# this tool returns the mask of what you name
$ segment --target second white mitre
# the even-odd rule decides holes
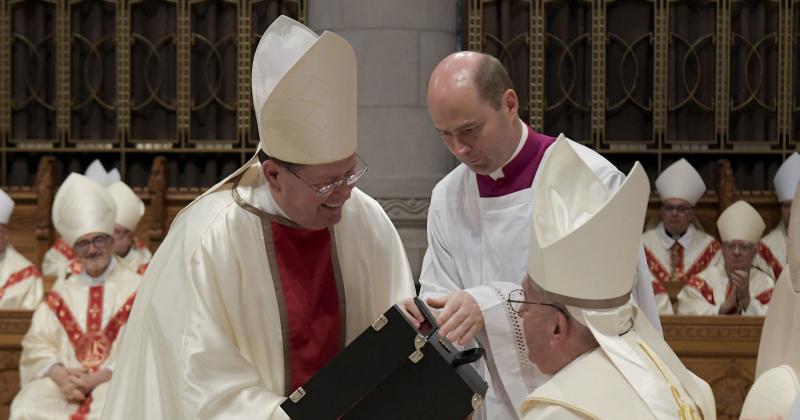
[[[710,387],[687,370],[630,298],[639,247],[641,225],[644,221],[650,189],[648,178],[638,161],[621,186],[614,192],[608,190],[585,165],[566,142],[557,141],[534,181],[532,221],[527,271],[532,286],[548,301],[565,305],[571,316],[589,329],[600,347],[580,357],[532,393],[520,406],[523,413],[539,404],[553,404],[595,414],[602,418],[678,418],[677,414],[693,407],[712,418],[715,408]],[[636,406],[610,405],[606,398],[580,384],[600,371],[613,374],[602,379],[608,390],[618,391],[644,403]],[[614,246],[609,246],[607,238],[614,238]]]

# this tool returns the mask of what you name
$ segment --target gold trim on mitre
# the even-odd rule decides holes
[[[649,181],[644,170],[637,161],[621,186],[614,192],[609,191],[574,150],[571,142],[561,135],[551,147],[538,171],[534,185],[527,272],[536,288],[554,302],[589,309],[606,309],[616,307],[626,303],[633,287],[637,259],[640,249],[640,238],[650,190]]]
[[[766,226],[758,211],[745,201],[739,200],[724,210],[717,220],[717,225],[720,237],[723,242],[734,240],[739,240],[757,243],[760,239]]]
[[[64,240],[72,247],[81,236],[91,233],[104,233],[109,235],[113,234],[115,224],[116,206],[113,199],[101,185],[86,176],[76,173],[71,173],[59,188],[54,198],[52,214],[54,226]]]

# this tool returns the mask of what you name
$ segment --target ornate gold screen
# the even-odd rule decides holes
[[[62,176],[69,170],[82,170],[89,160],[99,156],[107,166],[117,165],[131,185],[143,186],[155,154],[168,155],[170,186],[208,186],[224,172],[239,166],[255,147],[250,87],[250,63],[259,36],[278,15],[285,14],[306,21],[306,0],[0,0],[0,146],[2,150],[3,186],[31,186],[39,159],[45,155],[56,155]]]
[[[773,174],[784,157],[798,148],[800,137],[800,1],[794,0],[464,0],[462,4],[462,42],[467,49],[489,52],[501,59],[510,71],[523,103],[522,113],[534,128],[553,135],[561,132],[596,149],[626,169],[636,160],[642,161],[654,177],[666,165],[685,155],[702,171],[708,180],[714,181],[714,162],[722,156],[731,160],[740,190],[769,190]]]

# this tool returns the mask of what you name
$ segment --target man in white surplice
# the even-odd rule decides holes
[[[282,15],[267,30],[255,51],[252,73],[253,95],[260,140],[258,155],[181,211],[149,265],[120,350],[120,356],[103,415],[105,419],[257,419],[288,420],[281,404],[390,306],[414,295],[413,280],[397,231],[379,204],[354,186],[367,167],[357,156],[356,55],[347,40],[329,31],[320,35]]]
[[[433,190],[428,216],[428,245],[420,278],[420,295],[431,307],[440,309],[437,321],[441,326],[440,332],[463,346],[475,337],[486,350],[487,358],[475,366],[490,385],[485,403],[475,414],[474,419],[517,419],[516,407],[527,394],[546,379],[527,358],[527,351],[519,320],[506,303],[509,291],[516,289],[525,269],[531,210],[530,195],[538,165],[556,139],[537,133],[518,118],[519,102],[508,75],[501,63],[489,55],[473,52],[458,52],[447,57],[434,69],[428,85],[427,102],[433,124],[448,148],[462,163],[442,180]],[[568,142],[608,188],[615,189],[624,178],[623,174],[597,153],[574,142]],[[649,278],[638,282],[639,301],[656,325],[660,326]],[[414,306],[407,302],[406,309],[417,316]]]

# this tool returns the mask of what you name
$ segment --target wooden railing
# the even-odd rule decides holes
[[[711,384],[717,402],[718,418],[722,420],[737,419],[745,396],[754,380],[755,364],[763,321],[762,317],[697,317],[669,316],[662,318],[662,324],[667,341],[688,368]],[[7,418],[10,404],[19,389],[19,379],[18,368],[21,349],[20,345],[22,337],[29,327],[31,312],[0,312],[0,418]]]

